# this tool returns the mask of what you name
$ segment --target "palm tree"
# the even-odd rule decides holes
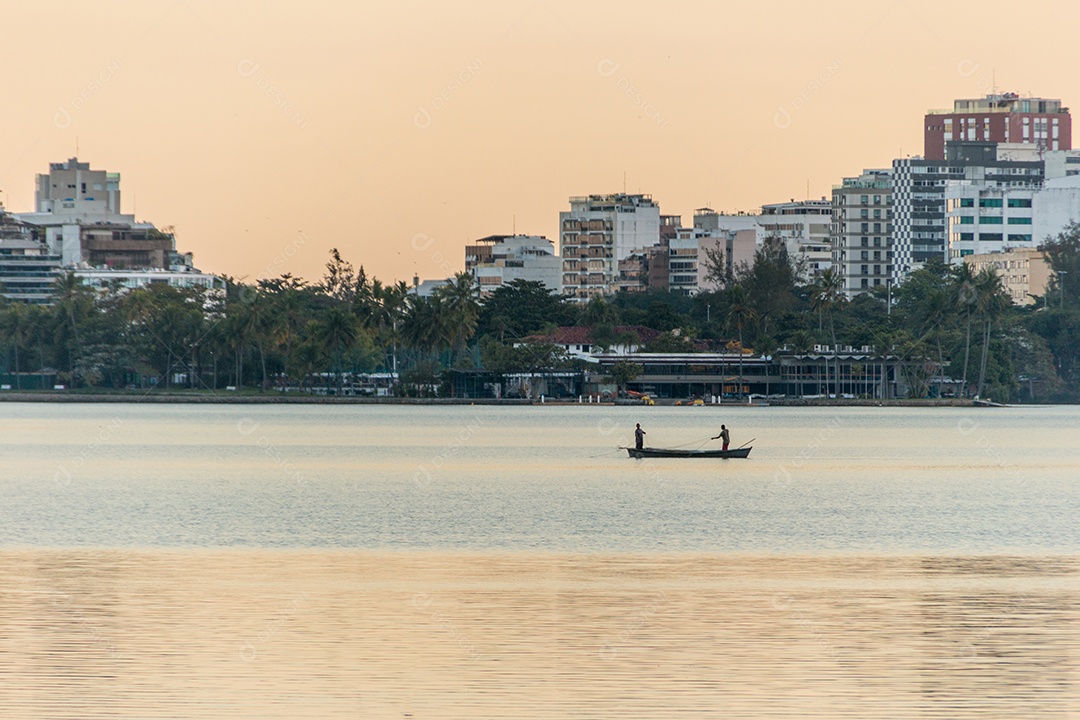
[[[755,309],[750,305],[747,291],[740,283],[732,286],[726,291],[729,305],[726,317],[726,324],[729,329],[733,329],[737,332],[739,348],[739,382],[738,397],[741,402],[743,395],[743,331],[757,316]]]
[[[966,329],[964,355],[961,384],[961,395],[966,397],[967,387],[967,378],[970,354],[972,310],[978,299],[975,284],[975,275],[970,264],[965,262],[952,268],[953,286],[953,301],[964,310]]]
[[[439,287],[435,292],[443,302],[445,313],[445,331],[452,347],[455,356],[460,352],[466,342],[475,332],[479,316],[478,287],[472,275],[466,272],[456,274],[450,284]]]
[[[813,300],[814,304],[819,311],[828,315],[831,343],[832,344],[836,382],[836,393],[839,397],[840,372],[838,354],[838,346],[835,331],[835,312],[838,307],[842,307],[846,302],[843,277],[835,267],[830,267],[821,274],[816,285]],[[826,382],[826,394],[828,394],[828,386]]]
[[[409,290],[405,282],[401,281],[384,287],[380,281],[374,280],[370,287],[371,312],[369,318],[374,329],[383,342],[384,346],[389,346],[391,352],[389,367],[396,377],[398,369],[398,344],[400,340],[400,325],[406,309]]]
[[[799,330],[793,334],[791,341],[791,347],[796,356],[800,355],[804,356],[808,355],[814,344],[814,339],[812,334],[806,330]],[[797,363],[796,368],[796,393],[798,397],[802,397],[803,380],[800,376],[801,374],[798,370],[802,363]]]
[[[56,303],[54,307],[56,315],[55,336],[56,348],[64,353],[68,371],[73,371],[82,353],[82,342],[79,328],[89,309],[89,289],[80,282],[72,271],[58,277],[55,283]]]
[[[1007,306],[1009,301],[1005,295],[1000,278],[992,268],[986,266],[975,278],[977,298],[976,304],[978,312],[984,323],[982,352],[980,362],[979,377],[976,395],[981,396],[984,390],[986,369],[989,352],[989,347],[992,323],[997,319]]]
[[[355,316],[344,307],[338,306],[330,309],[316,327],[316,337],[330,352],[333,362],[339,395],[342,389],[341,362],[342,355],[348,351],[356,341],[359,329]]]

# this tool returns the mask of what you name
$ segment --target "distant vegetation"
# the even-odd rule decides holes
[[[315,284],[287,275],[252,285],[230,280],[222,297],[157,284],[125,293],[118,288],[103,293],[81,285],[70,275],[60,278],[57,303],[50,306],[8,304],[0,307],[1,358],[7,379],[28,374],[52,374],[67,387],[175,387],[174,377],[193,388],[339,388],[349,373],[399,370],[401,394],[434,394],[450,368],[482,368],[497,373],[575,367],[561,347],[541,342],[515,348],[514,343],[562,325],[591,326],[598,344],[617,343],[616,326],[646,326],[663,332],[644,349],[661,353],[747,347],[767,356],[782,347],[805,352],[816,344],[863,346],[941,364],[967,395],[979,394],[1006,401],[1080,401],[1080,227],[1074,226],[1044,246],[1055,272],[1049,291],[1031,307],[1012,306],[994,273],[972,274],[968,267],[930,263],[893,290],[890,312],[884,286],[849,301],[842,295],[839,277],[828,270],[816,283],[804,284],[780,242],[766,242],[752,266],[715,274],[721,289],[690,297],[659,291],[620,294],[579,305],[562,300],[537,283],[520,281],[501,287],[481,303],[470,275],[459,274],[428,298],[419,297],[404,283],[382,284],[332,251],[324,277]],[[917,393],[935,393],[929,374]],[[632,367],[617,378],[625,383]]]

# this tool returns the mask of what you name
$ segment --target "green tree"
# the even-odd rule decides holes
[[[610,369],[608,376],[605,377],[605,381],[616,384],[617,395],[621,395],[626,385],[634,380],[645,371],[642,365],[630,361],[620,360],[613,364]]]
[[[549,324],[571,324],[570,312],[565,303],[542,283],[537,281],[519,280],[497,287],[483,303],[478,318],[477,333],[496,337],[500,340],[519,339],[540,331]]]

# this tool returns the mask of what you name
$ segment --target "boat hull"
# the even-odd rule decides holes
[[[652,448],[637,449],[626,447],[630,458],[747,458],[752,448],[750,447],[725,450],[687,450]]]

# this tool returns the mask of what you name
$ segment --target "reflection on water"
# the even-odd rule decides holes
[[[1076,683],[1080,645],[1077,628],[1078,559],[1065,556],[1002,556],[998,557],[677,555],[221,550],[30,550],[0,552],[0,702],[3,718],[667,718],[671,717],[994,718],[1068,717],[1080,704]]]

